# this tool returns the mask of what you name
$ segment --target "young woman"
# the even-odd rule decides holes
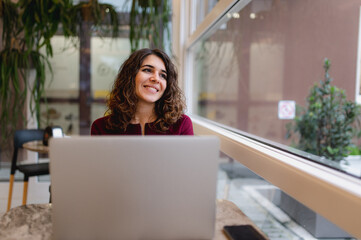
[[[107,111],[105,116],[94,121],[91,128],[91,135],[193,135],[193,130],[192,123],[189,117],[184,114],[184,107],[183,94],[178,86],[177,73],[175,67],[169,57],[162,51],[158,49],[141,49],[131,54],[127,60],[121,66],[108,100],[107,101]]]

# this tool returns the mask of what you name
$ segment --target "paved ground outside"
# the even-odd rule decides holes
[[[277,194],[280,190],[255,174],[242,165],[236,162],[229,162],[227,163],[221,163],[218,175],[217,198],[221,198],[229,200],[235,203],[271,240],[297,240],[301,239],[310,240],[317,239],[301,226],[294,221],[270,200],[279,197]],[[324,240],[337,240],[352,239],[354,238],[321,238]]]

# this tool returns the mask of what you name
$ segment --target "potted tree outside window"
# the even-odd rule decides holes
[[[316,84],[311,88],[307,101],[307,108],[297,106],[297,114],[293,122],[287,125],[287,139],[294,135],[298,135],[298,141],[295,147],[306,152],[314,154],[338,162],[345,158],[349,154],[353,138],[358,135],[356,125],[360,111],[360,107],[354,102],[346,99],[345,91],[335,86],[331,85],[332,79],[329,75],[330,61],[325,58],[324,65],[325,72],[324,79],[320,81],[320,85]]]
[[[307,107],[303,107],[297,106],[297,115],[293,122],[287,125],[288,139],[293,135],[297,135],[298,140],[294,147],[299,149],[333,161],[338,164],[347,157],[353,144],[352,140],[360,134],[356,126],[358,123],[358,117],[360,114],[360,108],[355,102],[347,100],[345,91],[335,86],[331,85],[332,80],[329,75],[330,61],[325,58],[324,65],[325,73],[324,78],[319,84],[315,84],[311,89],[307,99]],[[347,238],[351,237],[350,235],[338,227],[290,196],[281,191],[279,207],[317,238]]]

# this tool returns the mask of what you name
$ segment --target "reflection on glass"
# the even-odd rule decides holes
[[[209,36],[192,47],[195,59],[193,109],[197,114],[220,123],[265,139],[287,146],[292,146],[292,140],[284,138],[287,132],[286,124],[292,122],[292,119],[279,119],[279,101],[294,101],[297,105],[306,106],[306,99],[312,86],[322,80],[324,72],[323,65],[325,57],[331,60],[332,66],[329,74],[334,78],[332,84],[344,90],[349,100],[355,100],[357,51],[359,19],[361,0],[340,1],[336,0],[329,0],[326,4],[321,0],[265,1],[261,0],[253,0],[238,13],[228,12],[223,19],[224,23]],[[353,175],[360,176],[361,166],[361,158],[357,160],[344,160],[339,163],[307,154],[312,159],[348,172]]]

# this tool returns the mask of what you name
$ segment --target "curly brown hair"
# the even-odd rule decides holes
[[[138,100],[135,91],[135,78],[145,58],[150,55],[154,55],[162,59],[166,68],[167,76],[167,86],[163,95],[155,104],[155,111],[157,118],[152,127],[161,132],[167,131],[169,127],[180,119],[183,113],[185,107],[183,94],[178,85],[178,76],[176,68],[169,57],[162,50],[145,48],[134,52],[128,58],[121,66],[116,79],[114,83],[109,97],[107,100],[107,109],[106,113],[109,113],[109,117],[107,123],[107,128],[112,130],[119,129],[125,130],[135,114]]]

